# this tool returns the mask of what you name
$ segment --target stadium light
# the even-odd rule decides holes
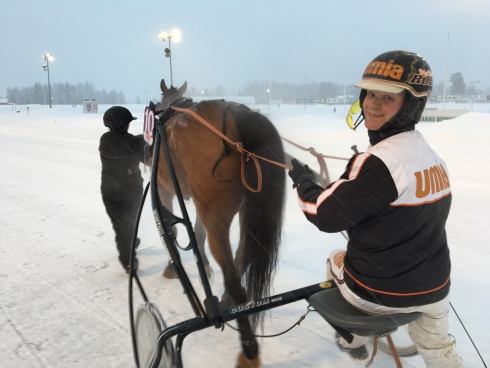
[[[48,53],[44,55],[43,54],[43,58],[46,62],[47,63],[42,65],[44,71],[47,71],[48,79],[48,89],[49,105],[51,109],[52,107],[51,95],[50,88],[50,81],[49,62],[50,60],[54,60],[52,54]]]
[[[171,84],[170,82],[171,88],[173,84],[172,65],[172,58],[171,45],[171,41],[173,38],[174,42],[180,42],[181,38],[181,31],[177,29],[172,29],[174,30],[171,30],[170,34],[166,32],[160,32],[159,37],[164,43],[167,38],[169,43],[169,47],[165,49],[165,56],[169,58],[170,60],[170,70]]]

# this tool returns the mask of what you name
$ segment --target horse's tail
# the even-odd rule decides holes
[[[275,273],[281,239],[285,196],[285,169],[269,162],[259,160],[262,173],[262,189],[258,194],[244,188],[246,192],[239,214],[240,220],[240,241],[239,246],[243,252],[244,279],[248,301],[269,297],[270,287]],[[236,112],[235,117],[244,148],[258,155],[280,163],[284,163],[284,153],[282,141],[276,129],[269,119],[259,113],[251,111]],[[253,160],[248,160],[245,168],[247,181],[253,189],[257,184],[257,171]],[[256,326],[261,320],[260,315],[256,314],[251,317],[252,326]]]

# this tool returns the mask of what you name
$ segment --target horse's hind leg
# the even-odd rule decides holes
[[[206,231],[205,227],[202,221],[197,214],[194,230],[196,241],[202,260],[207,276],[210,282],[212,282],[214,276],[213,271],[209,263],[209,261],[206,255],[205,249]]]
[[[241,281],[247,269],[250,264],[250,260],[246,260],[244,253],[243,245],[240,244],[237,249],[235,253],[234,261],[233,262],[239,278]],[[221,303],[224,308],[233,306],[234,302],[228,292],[226,290],[223,294],[221,299]]]
[[[250,263],[250,261],[245,259],[243,246],[239,245],[235,253],[234,264],[240,277],[241,280],[243,276],[245,274],[246,270]]]
[[[241,284],[241,278],[237,271],[233,262],[233,257],[229,237],[229,230],[232,218],[223,219],[216,213],[214,214],[208,214],[203,220],[208,230],[208,241],[211,252],[216,261],[222,270],[225,290],[237,305],[246,303],[246,293]],[[250,324],[248,317],[244,317],[237,320],[242,344],[242,353],[239,355],[237,364],[239,368],[255,368],[260,366],[258,355],[258,344],[254,336],[253,330]],[[226,212],[221,210],[221,213]]]
[[[240,281],[240,283],[242,279],[250,262],[246,261],[244,257],[244,251],[243,247],[239,245],[235,253],[235,257],[233,262]],[[236,304],[231,295],[225,290],[221,298],[221,304],[222,308],[227,308],[232,306]]]

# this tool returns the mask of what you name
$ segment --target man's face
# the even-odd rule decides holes
[[[372,90],[367,90],[367,95],[362,106],[364,114],[366,128],[370,130],[378,130],[394,116],[400,109],[403,104],[405,96],[405,91],[398,93],[391,93]]]

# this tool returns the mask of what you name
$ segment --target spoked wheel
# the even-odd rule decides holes
[[[151,302],[147,302],[139,307],[137,309],[135,321],[135,332],[138,355],[138,359],[140,368],[147,368],[150,366],[156,346],[156,342],[159,335],[166,327],[165,323],[158,309]],[[174,350],[172,342],[169,338],[163,348],[162,355],[158,368],[170,368],[174,367]]]
[[[409,357],[418,355],[417,349],[409,337],[407,325],[401,327],[394,333],[390,335],[393,341],[395,348],[397,352],[400,357]],[[390,347],[386,338],[379,338],[378,341],[378,346],[380,350],[389,354],[392,354]]]

